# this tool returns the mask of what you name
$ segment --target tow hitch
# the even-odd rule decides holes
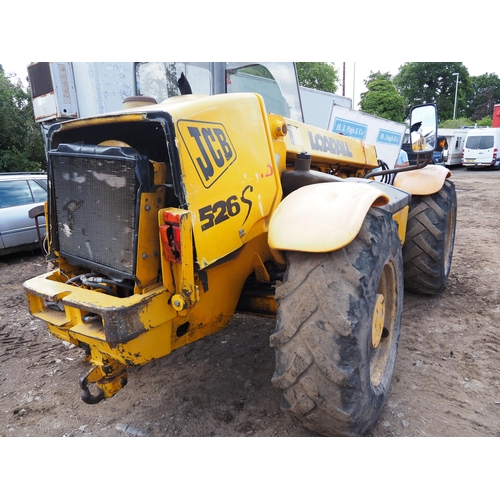
[[[86,404],[96,404],[105,399],[113,396],[127,384],[128,374],[126,367],[113,361],[101,366],[96,365],[91,368],[89,372],[81,377],[79,381],[80,387],[82,391],[81,398]],[[97,394],[92,394],[89,388],[89,384],[95,384],[97,387]]]

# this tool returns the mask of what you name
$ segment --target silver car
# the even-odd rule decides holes
[[[39,232],[37,229],[35,216],[36,208],[44,203],[47,199],[47,175],[43,173],[0,173],[0,256],[19,251],[34,249],[40,246],[39,233],[42,240],[45,234],[45,220],[43,216],[38,217]]]

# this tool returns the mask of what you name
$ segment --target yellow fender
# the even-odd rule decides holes
[[[429,165],[421,169],[403,172],[397,174],[394,181],[394,186],[408,192],[413,195],[429,195],[438,192],[442,187],[445,181],[445,179],[451,176],[451,171],[445,167],[438,165]]]
[[[272,215],[269,228],[268,241],[273,256],[280,264],[287,264],[284,255],[284,251],[316,252],[330,252],[346,246],[355,238],[359,231],[370,207],[386,205],[391,200],[385,193],[370,183],[329,182],[305,186],[293,192],[284,199]]]

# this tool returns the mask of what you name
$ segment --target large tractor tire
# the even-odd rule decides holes
[[[273,385],[283,390],[284,408],[301,421],[304,426],[323,435],[355,436],[364,434],[375,424],[388,393],[394,369],[399,340],[404,292],[402,251],[396,225],[387,211],[371,208],[357,237],[346,247],[330,253],[317,254],[294,252],[287,252],[288,265],[283,284],[277,287],[276,296],[279,306],[275,331],[269,339],[276,352],[276,366],[272,381]]]
[[[405,289],[410,292],[429,295],[439,294],[443,291],[449,275],[454,245],[456,225],[457,207],[457,199],[454,184],[446,180],[441,190],[434,194],[426,196],[414,196],[410,202],[406,236],[403,248]]]

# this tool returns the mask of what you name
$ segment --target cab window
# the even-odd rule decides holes
[[[138,62],[135,67],[137,95],[154,97],[158,103],[163,101],[167,98],[180,95],[180,92],[177,83],[183,72],[188,81],[194,94],[210,94],[211,83],[210,68],[209,63],[186,62]]]
[[[260,94],[264,100],[267,112],[278,114],[299,121],[303,121],[296,75],[293,63],[227,63],[226,76],[226,93],[247,92],[252,92]]]
[[[248,92],[252,92],[260,94],[263,98],[266,105],[267,111],[289,117],[289,110],[281,93],[279,86],[270,73],[266,68],[260,65],[253,66],[227,71],[226,78],[226,83],[227,93]]]
[[[471,136],[467,138],[466,145],[467,149],[488,149],[493,147],[493,136]]]

